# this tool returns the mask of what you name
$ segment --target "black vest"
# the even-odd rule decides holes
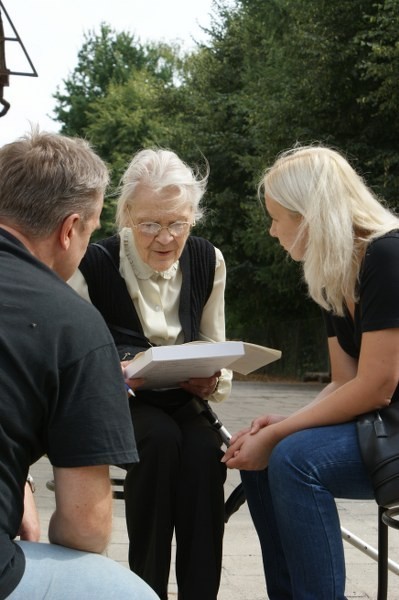
[[[128,292],[125,282],[119,271],[119,258],[120,238],[118,234],[97,243],[90,244],[79,268],[86,280],[91,301],[98,309],[107,323],[118,349],[121,360],[131,359],[136,353],[152,345],[145,336],[136,310]],[[204,238],[189,236],[179,261],[182,274],[182,284],[179,307],[179,317],[184,336],[184,342],[197,340],[199,336],[199,328],[203,309],[212,291],[214,280],[216,262],[215,247]]]

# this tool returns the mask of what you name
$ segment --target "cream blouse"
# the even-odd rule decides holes
[[[182,276],[179,261],[175,262],[168,270],[160,272],[154,270],[141,259],[136,249],[132,233],[130,228],[123,228],[120,232],[120,274],[124,279],[138,315],[146,337],[155,345],[171,345],[183,343],[183,334],[178,314]],[[200,323],[199,339],[203,341],[225,341],[224,293],[226,278],[226,271],[224,259],[220,250],[216,248],[216,263],[214,283],[213,288],[203,311]],[[232,371],[223,368],[216,391],[208,399],[217,402],[224,400],[231,393]],[[87,283],[78,269],[68,282],[83,298],[90,302]]]

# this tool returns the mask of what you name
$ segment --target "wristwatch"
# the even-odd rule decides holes
[[[35,493],[35,483],[33,478],[29,473],[27,476],[27,480],[26,480],[29,485],[31,489],[32,493]]]

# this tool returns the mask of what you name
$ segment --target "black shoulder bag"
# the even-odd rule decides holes
[[[399,400],[385,408],[359,416],[357,420],[357,431],[360,448],[363,460],[368,470],[373,485],[376,502],[383,507],[391,507],[399,504]]]

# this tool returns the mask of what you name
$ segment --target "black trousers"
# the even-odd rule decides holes
[[[224,525],[224,494],[223,487],[226,476],[226,468],[220,461],[222,454],[220,437],[205,418],[190,408],[190,397],[183,389],[163,392],[143,392],[131,400],[131,411],[139,454],[140,462],[130,468],[125,479],[125,495],[126,517],[129,540],[129,564],[131,569],[141,577],[155,590],[162,600],[166,600],[170,567],[173,532],[176,539],[176,573],[179,600],[216,600],[220,582]]]

